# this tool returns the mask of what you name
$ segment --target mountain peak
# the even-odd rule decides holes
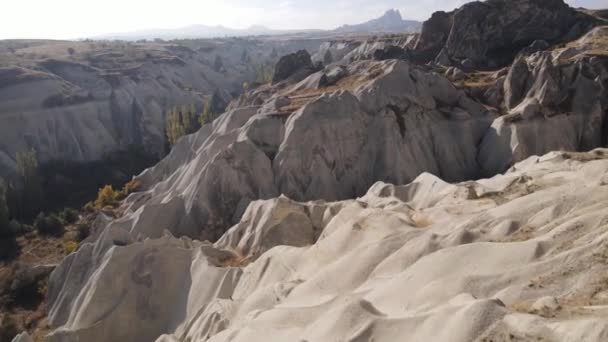
[[[395,9],[389,9],[382,16],[357,25],[345,25],[335,30],[341,32],[396,32],[417,31],[420,29],[421,23],[414,21],[409,21],[403,20],[402,16],[399,10]]]
[[[401,14],[399,10],[395,9],[389,9],[389,10],[385,12],[385,13],[381,18],[381,19],[393,21],[397,21],[401,22],[403,20]]]

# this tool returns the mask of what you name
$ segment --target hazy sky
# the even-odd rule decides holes
[[[109,0],[95,1],[71,0],[1,0],[0,9],[3,15],[0,21],[0,39],[17,38],[50,38],[61,39],[84,38],[102,34],[158,28],[176,28],[195,24],[222,25],[237,28],[243,28],[253,25],[262,25],[278,29],[305,28],[332,28],[345,24],[352,24],[364,21],[380,15],[390,8],[398,8],[406,19],[424,20],[437,10],[450,10],[463,4],[468,0],[271,0]],[[570,0],[570,4],[594,8],[608,8],[608,0]]]

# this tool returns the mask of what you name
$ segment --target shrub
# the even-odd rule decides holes
[[[25,152],[19,152],[16,156],[17,168],[22,185],[22,189],[19,203],[17,204],[20,215],[15,215],[19,217],[33,215],[40,210],[41,206],[44,201],[43,180],[41,176],[39,164],[36,152],[32,150]]]
[[[15,237],[13,236],[11,237],[0,237],[0,261],[7,261],[11,260],[16,257],[19,253],[20,247]],[[0,341],[4,341],[1,338]]]
[[[90,234],[90,229],[89,225],[83,224],[78,224],[77,229],[77,235],[76,237],[77,241],[81,242],[85,240]]]
[[[28,227],[27,226],[22,224],[16,220],[11,220],[8,225],[9,229],[10,232],[14,235],[21,235],[25,233],[28,229]]]
[[[78,212],[74,209],[70,208],[66,208],[60,215],[61,220],[66,224],[70,224],[74,223],[78,220],[79,216]]]
[[[95,206],[93,202],[87,202],[83,208],[86,212],[91,213],[95,212]]]
[[[132,180],[128,182],[123,186],[122,193],[124,197],[125,197],[132,193],[139,191],[142,185],[141,181],[137,179],[132,179]]]
[[[78,243],[74,241],[68,241],[63,243],[63,250],[65,255],[68,255],[72,253],[77,250],[78,244]]]
[[[59,236],[63,234],[64,230],[64,227],[60,219],[56,214],[52,214],[46,217],[44,213],[40,213],[36,218],[34,222],[34,227],[40,234],[45,235]]]
[[[113,189],[111,185],[107,185],[99,190],[97,199],[95,201],[95,207],[98,209],[102,209],[109,206],[113,207],[117,204],[118,196],[119,198],[119,193]]]
[[[16,322],[15,323],[15,318],[7,313],[0,317],[0,341],[10,341],[19,333]]]

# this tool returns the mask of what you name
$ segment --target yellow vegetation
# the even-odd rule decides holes
[[[77,250],[78,244],[78,243],[74,241],[68,241],[63,243],[63,250],[65,255],[68,255],[72,253]]]
[[[111,185],[107,185],[100,189],[98,193],[97,199],[95,201],[95,208],[100,209],[110,206],[116,206],[119,195],[119,192],[114,190]]]

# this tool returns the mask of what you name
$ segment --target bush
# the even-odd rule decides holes
[[[0,341],[12,341],[15,336],[19,333],[15,320],[12,316],[6,313],[2,316],[4,317],[0,316]]]
[[[116,205],[119,195],[119,193],[113,189],[111,185],[107,185],[99,190],[97,199],[95,201],[95,207],[98,209],[102,209],[109,206],[112,207]]]
[[[123,197],[126,197],[132,193],[139,191],[142,185],[141,181],[137,179],[132,179],[132,180],[128,182],[123,186],[122,193]]]
[[[77,235],[76,237],[77,241],[81,242],[85,240],[90,234],[90,228],[88,225],[84,224],[79,224],[77,227]]]
[[[44,213],[40,213],[36,218],[34,222],[34,227],[40,234],[45,235],[59,236],[63,234],[64,230],[64,226],[63,226],[62,222],[58,216],[54,214],[47,216],[46,217]]]
[[[29,227],[23,224],[22,224],[16,220],[11,220],[8,225],[10,232],[14,235],[21,235],[27,232],[29,228]]]
[[[71,224],[76,222],[79,218],[79,212],[74,209],[70,208],[66,208],[63,212],[60,213],[60,217],[62,221],[66,224]]]
[[[17,242],[15,236],[11,237],[0,237],[0,261],[6,261],[11,260],[16,257],[19,253],[20,248]],[[0,341],[4,341],[1,338]]]
[[[96,211],[95,206],[93,202],[87,202],[83,208],[83,210],[89,213],[92,213]]]

